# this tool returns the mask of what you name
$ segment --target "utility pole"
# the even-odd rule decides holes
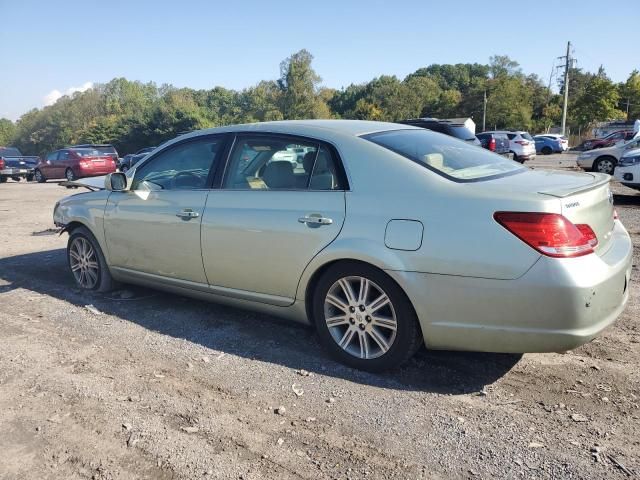
[[[629,115],[630,98],[628,96],[626,104],[626,118],[628,122],[630,120]]]
[[[569,70],[572,64],[571,54],[570,50],[571,44],[569,41],[567,44],[566,56],[562,57],[557,57],[560,59],[565,58],[564,73],[564,101],[563,105],[562,126],[562,135],[566,135],[566,122],[568,102],[569,78]]]
[[[486,131],[486,118],[487,100],[486,89],[484,90],[483,103],[483,117],[482,130],[483,132]],[[628,111],[628,106],[627,109]]]

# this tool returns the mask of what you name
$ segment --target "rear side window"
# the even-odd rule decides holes
[[[407,158],[451,180],[463,182],[486,180],[512,174],[527,170],[519,164],[501,156],[450,137],[435,134],[426,130],[394,130],[365,135],[361,137]]]
[[[49,161],[55,161],[58,155],[58,154],[57,150],[56,152],[52,152],[48,154],[47,153],[46,160]]]
[[[507,134],[507,136],[509,140],[513,140],[516,136],[516,134]]]
[[[232,151],[223,182],[222,188],[238,190],[339,190],[344,189],[341,175],[335,157],[327,147],[318,143],[295,140],[290,138],[273,135],[262,135],[258,136],[243,136],[238,138]]]

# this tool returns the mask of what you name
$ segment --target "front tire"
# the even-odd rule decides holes
[[[399,286],[388,275],[376,268],[361,262],[339,262],[329,268],[318,281],[313,294],[312,307],[313,317],[321,343],[339,361],[352,367],[372,372],[379,372],[397,367],[408,360],[422,344],[422,335],[416,314],[408,298]]]
[[[541,153],[544,155],[549,155],[553,153],[551,148],[547,146],[546,146],[542,148]]]
[[[34,175],[32,174],[30,174],[26,176],[26,181],[28,182],[32,182],[34,179]]]
[[[0,177],[0,183],[6,183],[8,179],[7,177],[1,176]]]
[[[604,173],[609,175],[613,175],[615,170],[616,162],[612,157],[604,157],[597,160],[596,161],[593,168],[595,172]]]
[[[78,287],[84,290],[103,292],[107,292],[113,289],[114,283],[99,244],[91,232],[86,227],[78,227],[72,231],[69,237],[67,248],[67,258],[69,267],[75,282]]]
[[[34,175],[35,176],[35,180],[39,183],[44,183],[46,182],[46,178],[45,177],[40,170],[35,170]]]

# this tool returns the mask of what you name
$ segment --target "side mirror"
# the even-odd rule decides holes
[[[118,172],[108,174],[105,178],[105,189],[112,191],[123,191],[127,189],[127,179],[124,173]]]

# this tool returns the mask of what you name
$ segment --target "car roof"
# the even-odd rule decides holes
[[[334,138],[347,136],[356,137],[367,134],[385,131],[407,129],[421,129],[414,126],[395,123],[358,120],[288,120],[279,121],[232,125],[225,126],[191,132],[180,136],[166,144],[179,140],[205,135],[222,133],[243,132],[272,133],[278,133],[313,137],[322,140],[330,140]]]

